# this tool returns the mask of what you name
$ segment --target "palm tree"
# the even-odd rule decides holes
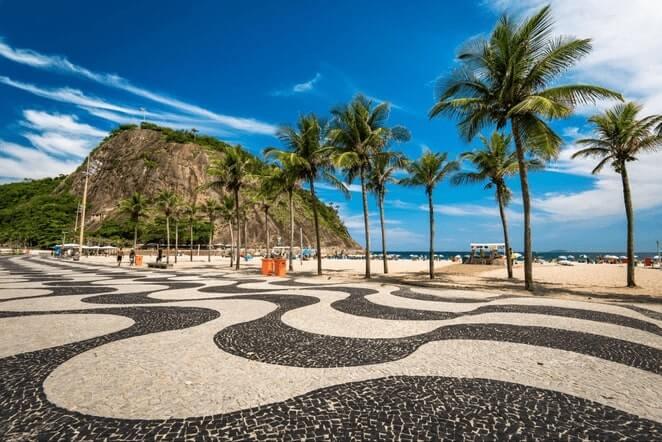
[[[506,178],[517,174],[519,167],[516,152],[509,149],[513,137],[494,131],[489,139],[481,135],[480,139],[483,145],[483,149],[463,153],[459,158],[471,162],[476,171],[457,173],[452,180],[455,185],[481,183],[487,181],[485,189],[495,189],[503,229],[507,266],[507,274],[509,279],[513,278],[511,252],[506,213],[505,209],[512,197],[512,193],[506,184]],[[528,159],[526,163],[528,170],[544,168],[544,163],[537,159]]]
[[[138,227],[140,219],[145,216],[149,205],[148,201],[140,192],[134,192],[130,197],[120,201],[119,210],[124,213],[128,214],[134,226],[134,242],[133,247],[134,251],[137,251],[137,247]]]
[[[189,224],[190,236],[190,261],[193,262],[193,230],[199,208],[197,204],[197,195],[194,195],[193,199],[189,203],[184,210],[185,217]]]
[[[182,205],[182,201],[178,199],[177,204],[173,211],[173,219],[175,223],[175,255],[174,259],[175,265],[178,261],[178,257],[179,231],[179,221],[184,217],[184,213],[185,209]]]
[[[231,242],[230,259],[230,268],[232,268],[234,263],[234,236],[232,220],[234,212],[234,199],[228,195],[224,195],[221,201],[220,208],[220,212],[221,216],[228,224]]]
[[[264,152],[266,156],[275,158],[282,162],[287,161],[293,164],[301,174],[301,178],[307,180],[310,188],[317,250],[317,269],[318,275],[322,274],[321,250],[318,208],[318,202],[315,191],[315,180],[324,179],[346,193],[348,189],[333,174],[334,170],[331,158],[333,148],[324,144],[326,139],[326,128],[314,114],[299,116],[296,129],[288,126],[281,127],[277,134],[281,142],[286,146],[288,150],[281,150],[274,148],[266,148]]]
[[[636,287],[634,261],[634,217],[632,200],[627,167],[627,163],[637,160],[639,154],[660,149],[662,144],[662,115],[652,115],[638,119],[638,115],[641,110],[641,105],[631,102],[619,104],[601,114],[595,115],[589,119],[596,129],[595,138],[580,139],[577,144],[588,146],[574,153],[572,158],[581,157],[594,157],[600,160],[591,173],[598,174],[608,162],[621,177],[627,222],[627,287]]]
[[[170,219],[176,209],[178,203],[178,199],[177,195],[173,192],[169,190],[164,190],[157,196],[156,201],[157,205],[162,211],[166,219],[166,234],[167,246],[166,263],[169,264],[170,246]]]
[[[283,156],[276,162],[276,169],[266,184],[271,187],[277,192],[284,192],[288,194],[290,232],[289,239],[289,271],[293,271],[293,258],[294,236],[294,204],[293,200],[295,191],[300,188],[300,184],[303,176],[302,169],[299,165],[292,161],[291,157]]]
[[[448,154],[444,152],[434,153],[427,151],[417,160],[412,162],[408,166],[409,176],[401,180],[400,183],[406,186],[424,186],[426,194],[428,198],[429,210],[429,225],[430,231],[429,254],[429,273],[430,279],[434,279],[434,233],[435,235],[434,220],[433,189],[440,183],[451,173],[459,170],[459,162],[454,160],[450,161],[447,160]]]
[[[256,196],[258,202],[260,207],[264,212],[264,222],[266,247],[265,250],[265,257],[270,257],[270,234],[268,222],[269,222],[269,211],[272,206],[277,203],[280,193],[283,189],[281,187],[281,172],[277,165],[264,165],[261,169],[259,176],[259,182],[260,186]]]
[[[209,185],[213,187],[217,187],[223,188],[230,192],[234,197],[237,234],[237,253],[235,265],[237,271],[240,267],[241,230],[240,211],[240,203],[239,196],[241,188],[254,173],[257,163],[257,159],[244,150],[240,145],[225,147],[223,158],[214,162],[210,168],[209,174],[216,178]]]
[[[208,262],[211,262],[211,252],[213,245],[213,240],[215,220],[217,218],[220,208],[218,201],[210,198],[203,204],[203,209],[207,216],[210,224],[209,240],[208,253]]]
[[[348,105],[332,110],[333,120],[329,138],[332,144],[338,149],[338,153],[334,155],[334,163],[345,171],[346,177],[349,183],[358,177],[361,187],[364,221],[366,266],[365,271],[365,277],[370,279],[371,275],[369,217],[367,195],[367,179],[370,172],[372,157],[392,139],[409,139],[408,132],[401,128],[393,130],[385,126],[391,108],[388,103],[375,104],[360,93]]]
[[[375,155],[371,162],[371,167],[367,182],[367,189],[374,193],[378,206],[380,218],[383,263],[384,273],[388,274],[388,266],[385,227],[384,204],[387,184],[399,182],[394,176],[396,172],[406,167],[407,160],[401,153],[384,150]]]
[[[467,140],[471,140],[483,127],[494,124],[499,131],[509,124],[513,135],[518,161],[524,213],[525,289],[533,290],[531,228],[531,205],[526,163],[526,151],[534,151],[539,158],[547,160],[556,157],[562,140],[545,121],[570,116],[576,105],[606,98],[622,99],[621,95],[607,89],[585,84],[557,85],[557,79],[591,50],[590,40],[565,37],[555,38],[552,34],[553,20],[548,5],[519,24],[506,16],[500,19],[489,38],[471,41],[457,56],[462,66],[447,78],[439,80],[438,101],[429,112],[430,118],[445,115],[459,119],[458,129]]]

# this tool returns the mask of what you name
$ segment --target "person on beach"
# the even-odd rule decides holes
[[[156,262],[159,263],[162,261],[163,253],[162,249],[159,248],[157,252],[157,255]]]
[[[135,261],[135,253],[134,249],[131,249],[129,254],[130,266],[133,266]]]
[[[117,263],[118,267],[120,266],[122,261],[123,255],[123,250],[121,247],[118,249],[117,256]]]

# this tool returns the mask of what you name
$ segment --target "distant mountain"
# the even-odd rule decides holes
[[[214,146],[223,147],[225,143],[214,138],[143,123],[140,127],[131,125],[118,127],[92,151],[90,157],[98,166],[89,181],[87,219],[86,227],[91,239],[132,239],[132,229],[125,217],[118,212],[118,202],[137,191],[153,199],[161,190],[168,189],[180,195],[184,201],[191,201],[196,194],[199,205],[209,198],[221,198],[217,191],[203,188],[208,179],[207,170],[212,160],[222,155]],[[71,175],[54,179],[28,181],[0,186],[0,243],[8,244],[17,241],[45,247],[61,240],[63,233],[72,239],[77,202],[82,198],[85,166],[85,161]],[[352,249],[359,247],[351,237],[334,209],[319,201],[321,240],[323,247]],[[304,244],[314,244],[314,232],[312,220],[311,197],[309,191],[301,190],[294,195],[296,243],[299,244],[299,228],[303,228]],[[273,244],[280,236],[282,245],[287,245],[289,228],[287,198],[282,198],[271,208],[268,222]],[[249,247],[259,247],[264,241],[264,213],[254,204],[246,203],[246,230]],[[141,231],[140,240],[146,242],[164,240],[163,220],[157,210],[153,210]],[[194,239],[205,244],[208,240],[208,224],[202,212],[196,226]],[[230,235],[227,225],[217,221],[214,237],[214,243],[230,243]],[[180,225],[180,240],[188,242],[188,226]],[[42,215],[35,218],[35,213],[40,211]]]

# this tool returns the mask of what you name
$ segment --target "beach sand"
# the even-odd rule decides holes
[[[557,297],[601,298],[608,297],[654,298],[662,299],[662,270],[636,267],[636,280],[639,287],[633,289],[625,287],[626,273],[626,266],[619,264],[577,264],[573,266],[562,266],[550,263],[534,265],[534,278],[536,285],[536,294]],[[482,265],[457,264],[450,261],[435,261],[435,280],[430,280],[428,276],[428,261],[414,261],[406,259],[388,261],[389,274],[384,276],[382,260],[371,260],[371,271],[375,280],[386,283],[401,283],[422,286],[484,290],[510,294],[529,294],[523,290],[523,264],[517,264],[514,269],[514,279],[509,281],[506,277],[505,267]],[[321,278],[337,281],[363,280],[366,261],[343,259],[323,259],[324,274]],[[198,268],[229,268],[229,258],[213,257],[211,263],[207,263],[207,256],[200,254],[191,263],[188,255],[181,255],[175,268],[178,272]],[[301,261],[294,262],[294,276],[316,276],[317,260]],[[115,257],[89,257],[81,259],[83,263],[110,265],[115,264]],[[261,259],[256,258],[248,261],[241,260],[241,268],[250,273],[258,271],[261,264]],[[128,259],[125,255],[122,267],[128,266]],[[145,257],[146,262],[153,261],[155,257]],[[171,263],[175,259],[171,256]]]

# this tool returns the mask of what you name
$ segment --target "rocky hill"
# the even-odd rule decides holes
[[[127,231],[123,226],[127,224],[118,210],[118,202],[137,191],[152,199],[162,190],[169,189],[180,195],[184,201],[191,201],[195,196],[200,204],[207,199],[221,197],[216,191],[203,188],[208,181],[207,170],[212,160],[222,154],[208,147],[224,143],[212,138],[159,127],[147,123],[140,127],[124,126],[113,131],[91,154],[92,164],[97,166],[95,172],[90,179],[88,193],[88,231],[93,235],[107,236],[110,232],[126,235]],[[333,208],[320,202],[321,243],[323,247],[352,249],[359,247],[352,239]],[[295,224],[297,243],[299,228],[303,228],[304,244],[314,244],[314,237],[310,193],[302,190],[295,195]],[[285,246],[289,229],[287,201],[282,197],[270,211],[269,226],[273,242],[280,236]],[[257,205],[248,204],[246,213],[248,246],[257,247],[264,242],[264,214]],[[83,192],[85,163],[58,185],[57,192],[81,196]],[[215,243],[230,243],[229,231],[226,225],[219,222],[215,232]],[[158,222],[158,214],[155,210],[148,222]]]

